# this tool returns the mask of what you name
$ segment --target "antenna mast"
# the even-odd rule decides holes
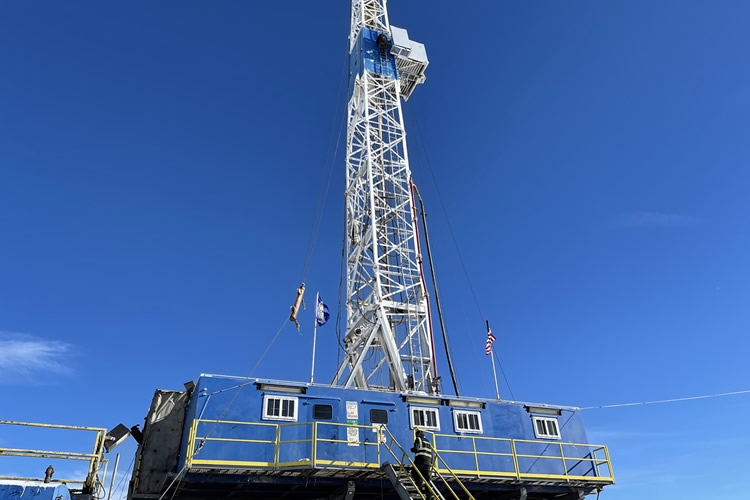
[[[424,45],[410,40],[407,31],[389,24],[385,0],[352,0],[350,34],[349,99],[347,110],[346,191],[346,303],[347,321],[344,341],[345,357],[337,372],[333,383],[362,388],[378,388],[396,391],[439,392],[427,296],[423,275],[401,103],[401,98],[407,101],[417,84],[425,81],[424,72],[428,64]]]

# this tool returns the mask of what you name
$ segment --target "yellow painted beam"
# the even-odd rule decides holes
[[[257,467],[272,468],[276,465],[272,462],[241,461],[225,460],[197,459],[192,459],[192,465],[221,466],[251,467]]]

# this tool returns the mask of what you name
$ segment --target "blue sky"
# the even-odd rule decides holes
[[[301,276],[321,181],[334,171],[307,280],[309,302],[317,289],[337,315],[344,151],[330,164],[343,119],[342,70],[347,46],[348,2],[135,2],[120,4],[40,2],[0,4],[0,383],[4,394],[0,418],[104,427],[142,422],[155,388],[176,389],[203,372],[247,375],[284,321]],[[449,334],[463,394],[493,396],[492,371],[483,351],[485,316],[499,340],[494,344],[516,399],[585,407],[750,389],[749,347],[750,219],[750,50],[750,5],[743,1],[469,2],[390,1],[390,19],[428,47],[428,78],[405,107],[413,174],[428,207],[431,238]],[[750,438],[740,431],[750,407],[750,395],[585,412],[590,440],[609,445],[618,482],[600,498],[735,498],[750,459]],[[312,308],[306,309],[300,334],[288,323],[252,375],[303,380],[309,377]],[[329,381],[338,362],[333,322],[319,330],[316,380]]]

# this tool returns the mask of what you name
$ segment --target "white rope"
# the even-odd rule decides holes
[[[628,403],[604,405],[580,408],[582,410],[613,408],[635,406],[651,404],[658,404],[676,402],[693,400],[706,399],[718,397],[730,396],[750,393],[750,390],[738,391],[697,396],[660,400]]]
[[[242,388],[247,385],[247,381],[251,378],[254,372],[279,336],[285,326],[287,319],[285,318],[280,327],[254,366],[245,378],[245,382],[236,386],[226,389],[236,389],[236,392],[203,438],[198,445],[197,449],[192,454],[193,459],[198,454],[205,444],[206,440],[211,434],[221,420],[229,410],[237,398]],[[171,488],[176,483],[175,489],[170,499],[173,500],[181,483],[185,472],[188,466],[188,460],[161,495],[158,500],[163,500]]]
[[[177,486],[174,491],[170,500],[174,499],[182,479],[182,476],[185,471],[187,467],[187,462],[183,467],[178,473],[169,485],[161,495],[158,500],[163,500],[171,487],[177,482]]]

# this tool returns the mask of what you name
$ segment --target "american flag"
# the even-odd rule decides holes
[[[485,352],[489,356],[492,352],[492,344],[496,339],[488,325],[488,328]]]

